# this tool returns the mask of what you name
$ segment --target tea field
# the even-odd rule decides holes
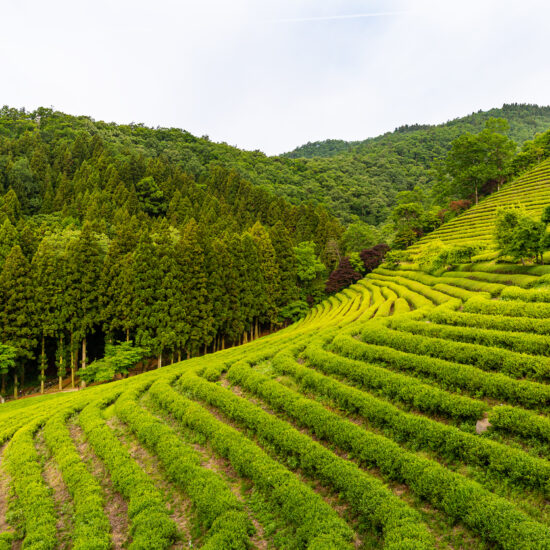
[[[412,262],[391,270],[384,266],[310,311],[304,319],[276,333],[244,345],[189,360],[112,383],[80,390],[11,402],[0,406],[0,548],[151,549],[174,548],[235,549],[268,548],[319,550],[365,548],[405,549],[460,548],[545,549],[550,541],[550,266],[525,266],[497,263],[488,258],[436,276],[423,272]],[[546,163],[529,175],[509,185],[427,238],[456,242],[490,239],[495,206],[518,201],[535,213],[550,202],[550,164]]]

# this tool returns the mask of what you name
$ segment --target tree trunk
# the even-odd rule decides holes
[[[205,342],[204,349],[204,354],[205,356],[208,352],[208,346]]]
[[[221,349],[224,350],[225,348],[225,335],[222,335],[221,338]]]
[[[158,360],[157,368],[161,368],[162,366],[162,353],[163,352],[159,353]]]
[[[61,374],[63,371],[63,347],[64,337],[62,332],[59,337],[59,345],[60,353],[59,360],[58,381],[58,388],[60,392],[62,389],[62,381],[63,379]]]
[[[5,395],[6,387],[6,373],[2,373],[1,390],[0,394]]]
[[[130,333],[128,327],[126,330],[126,340],[127,342],[130,341]]]
[[[174,362],[174,360],[175,356],[173,351],[172,350],[171,357],[171,364],[175,363]]]
[[[181,362],[181,350],[178,350],[178,362]]]
[[[86,337],[84,337],[82,343],[82,362],[81,360],[82,369],[85,370],[86,366]],[[83,379],[81,382],[81,386],[82,388],[86,387],[86,383]]]
[[[45,370],[45,339],[44,334],[42,334],[41,345],[41,377],[40,382],[41,380],[40,388],[41,386],[40,393],[43,394],[44,392],[44,386],[45,378],[44,374]]]
[[[187,350],[186,355],[187,360],[190,359],[190,352],[191,351]]]
[[[243,338],[242,343],[245,344],[248,342],[248,334],[246,330],[245,329],[243,336]]]
[[[478,188],[476,183],[475,188],[475,203],[477,206],[478,202]]]
[[[74,349],[74,336],[72,332],[71,333],[71,342],[70,346],[71,362],[71,387],[74,388],[75,378],[75,367],[77,360],[77,355],[78,351]]]
[[[18,378],[17,373],[14,373],[14,399],[17,399],[18,397]]]

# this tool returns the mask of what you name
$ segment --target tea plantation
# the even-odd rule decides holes
[[[318,549],[386,548],[393,549],[467,548],[550,549],[550,272],[550,266],[522,266],[489,261],[486,253],[482,260],[436,276],[421,271],[413,261],[392,269],[383,266],[362,280],[313,309],[305,318],[281,331],[239,347],[196,358],[105,385],[0,405],[0,548],[150,549],[173,548],[237,549],[251,548]],[[417,246],[436,238],[452,243],[490,241],[496,206],[520,204],[537,215],[550,203],[550,163],[546,162],[429,236]]]

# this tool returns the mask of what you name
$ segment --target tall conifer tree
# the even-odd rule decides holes
[[[24,374],[25,365],[33,356],[33,349],[36,344],[36,331],[33,282],[30,273],[30,267],[18,244],[12,248],[6,260],[0,276],[0,335],[2,343],[14,347],[17,351],[17,364],[14,380],[14,393],[17,397],[18,378],[17,372]]]

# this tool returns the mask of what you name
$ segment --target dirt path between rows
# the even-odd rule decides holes
[[[109,520],[111,527],[111,533],[113,548],[119,550],[127,547],[128,537],[129,537],[127,503],[119,492],[115,490],[109,475],[105,467],[99,458],[95,454],[88,443],[81,428],[74,422],[70,422],[68,426],[70,434],[75,444],[77,451],[89,470],[99,483],[104,492],[105,500],[105,512]]]
[[[177,526],[181,540],[173,545],[173,549],[189,548],[194,543],[190,521],[191,513],[191,501],[184,496],[180,490],[162,476],[163,467],[158,459],[142,446],[126,425],[116,417],[111,417],[106,424],[111,428],[139,466],[151,479],[157,488],[165,497],[171,511],[170,517]]]
[[[53,497],[57,521],[56,525],[58,544],[60,549],[66,549],[70,548],[72,540],[73,525],[72,518],[74,510],[73,501],[59,469],[44,440],[43,434],[40,430],[35,437],[35,446],[39,456],[43,463],[43,468],[42,473],[45,483],[53,490]]]

